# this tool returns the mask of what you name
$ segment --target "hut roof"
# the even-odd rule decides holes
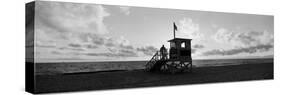
[[[186,40],[190,41],[193,39],[191,39],[179,38],[173,38],[175,39],[168,40],[168,42],[181,41],[188,41]]]

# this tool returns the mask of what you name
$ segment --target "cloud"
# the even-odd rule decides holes
[[[233,46],[234,47],[245,47],[261,45],[265,45],[269,44],[273,45],[273,34],[268,32],[269,31],[233,31],[235,30],[231,31],[229,30],[224,28],[220,28],[212,38],[217,42],[224,44]]]
[[[55,48],[56,47],[56,43],[55,43],[52,41],[42,41],[38,40],[37,42],[36,40],[35,47],[44,48]]]
[[[98,56],[109,57],[113,57],[117,58],[124,57],[122,58],[127,57],[137,57],[138,56],[137,53],[133,52],[134,51],[124,50],[120,50],[117,52],[113,53],[113,52],[99,53],[87,53],[84,55],[93,56]]]
[[[60,53],[62,52],[57,51],[53,51],[50,53],[58,55],[63,53]]]
[[[192,46],[192,48],[201,49],[205,47],[204,45],[196,44]]]
[[[120,51],[119,49],[119,54],[120,56],[133,57],[137,57],[138,56],[136,52],[132,50],[127,50],[121,49]]]
[[[229,55],[233,55],[242,53],[246,53],[251,54],[261,52],[266,52],[275,47],[274,46],[273,40],[274,41],[273,35],[274,34],[267,31],[247,31],[231,30],[224,28],[218,28],[217,32],[211,37],[215,40],[213,41],[215,41],[222,44],[222,45],[226,45],[232,47],[229,49],[215,49],[208,51],[202,53],[202,55],[208,56],[213,55],[224,55],[222,56]]]
[[[78,48],[82,46],[80,44],[70,43],[69,46],[71,47]]]
[[[62,50],[66,50],[79,51],[84,51],[86,50],[81,48],[77,48],[65,47],[61,47],[57,49]]]
[[[145,47],[140,47],[136,49],[136,50],[141,52],[145,54],[146,55],[150,55],[150,56],[154,55],[154,52],[155,54],[158,49],[152,46],[147,46]]]
[[[76,58],[81,57],[81,53],[86,58],[99,58],[98,56],[111,57],[129,57],[146,56],[150,56],[154,54],[157,50],[157,48],[150,46],[143,46],[135,47],[131,44],[129,40],[122,36],[116,36],[112,37],[104,21],[107,17],[111,15],[102,5],[88,4],[74,3],[56,2],[40,1],[36,2],[35,11],[35,24],[36,22],[35,31],[35,45],[38,47],[37,52],[43,52],[42,55],[38,55],[38,58],[42,58],[51,59],[55,58],[57,59],[72,58]],[[130,7],[120,7],[120,10],[127,15],[131,14],[130,13]],[[55,52],[59,50],[61,52]]]
[[[93,45],[100,46],[109,47],[124,48],[129,49],[133,49],[133,47],[130,43],[129,40],[128,40],[122,36],[118,37],[112,37],[104,35],[92,34],[88,34],[88,35],[81,37],[84,39],[88,39],[86,40],[88,41],[84,40],[84,42],[89,42],[93,44]]]
[[[108,32],[104,23],[103,22],[104,18],[110,15],[109,13],[105,11],[105,7],[104,9],[103,6],[99,5],[87,4],[69,3],[57,2],[51,2],[39,1],[41,2],[36,2],[37,6],[36,7],[36,16],[35,18],[39,28],[48,27],[57,30],[57,32],[79,32],[98,33],[103,34]]]
[[[105,44],[105,45],[108,49],[110,52],[114,53],[119,52],[119,53],[122,57],[122,54],[128,55],[135,56],[140,56],[140,54],[144,54],[144,56],[152,56],[158,49],[153,46],[147,46],[135,47],[131,45],[129,41],[122,37],[114,40],[113,39],[113,38],[108,39],[108,40]]]
[[[200,44],[197,44],[193,45],[191,49],[191,53],[194,53],[200,49],[206,48],[205,47],[205,46]]]
[[[125,14],[125,15],[129,15],[130,13],[130,7],[124,6],[120,6],[122,7],[119,7],[121,12]]]
[[[106,39],[101,36],[97,35],[93,35],[95,36],[91,36],[91,42],[92,40],[93,44],[100,45],[104,45],[106,40]]]
[[[89,49],[94,49],[98,48],[98,46],[90,44],[84,46]]]
[[[239,48],[226,50],[222,50],[216,49],[209,51],[203,53],[202,55],[206,56],[215,55],[224,55],[222,56],[227,55],[233,55],[241,53],[248,53],[250,54],[258,52],[262,52],[269,51],[272,47],[273,49],[273,45],[269,44],[267,45],[262,45],[252,46],[244,48]]]
[[[40,41],[41,44],[49,44],[43,42],[53,41],[57,44],[60,45],[69,46],[70,41],[72,43],[82,43],[85,41],[89,40],[91,38],[86,38],[80,37],[91,34],[95,34],[104,35],[108,33],[107,27],[104,23],[104,19],[110,15],[102,5],[87,4],[73,3],[58,2],[38,1],[40,2],[36,2],[35,11],[35,21],[36,25],[35,27],[36,41]],[[70,47],[72,46],[74,45],[70,45]]]
[[[110,57],[120,57],[120,55],[119,54],[109,53],[86,53],[86,55],[91,56],[97,56]]]
[[[38,57],[50,58],[59,53],[55,53],[49,50],[49,49],[61,51],[63,55],[69,52],[79,53],[85,51],[89,52],[88,48],[89,49],[97,49],[99,45],[103,45],[105,42],[102,41],[109,32],[103,20],[110,15],[102,5],[88,4],[74,3],[56,2],[40,1],[36,2],[35,11],[35,31],[34,29],[35,35],[35,45],[38,47],[37,52],[45,52],[44,55],[38,55]],[[71,55],[59,56],[59,58],[63,58],[68,57]],[[79,57],[79,55],[75,55],[71,57]]]
[[[87,44],[75,43],[72,43],[68,44],[68,46],[59,48],[62,50],[77,50],[75,51],[79,50],[77,51],[83,51],[87,49],[96,49],[99,47],[97,45],[91,44]]]
[[[90,53],[85,55],[94,56],[100,56],[113,57],[117,57],[118,55],[121,57],[133,57],[140,56],[140,54],[144,54],[144,56],[150,56],[154,54],[157,50],[158,49],[152,46],[150,46],[134,47],[134,46],[130,44],[129,40],[122,36],[118,37],[111,37],[102,35],[94,34],[87,34],[89,35],[81,36],[85,39],[89,39],[88,40],[84,42],[91,42],[90,46],[91,45],[94,45],[94,48],[92,49],[95,49],[99,47],[104,48],[108,50],[108,52],[100,53]],[[102,55],[97,55],[100,54]],[[87,46],[89,46],[88,44]]]
[[[84,40],[84,42],[89,42],[92,44],[89,44],[94,46],[93,50],[94,49],[100,47],[100,48],[104,48],[108,50],[108,52],[102,53],[91,53],[86,55],[94,56],[98,56],[98,54],[102,54],[99,56],[114,57],[115,57],[119,55],[122,57],[137,56],[141,55],[139,54],[144,54],[144,56],[150,56],[154,54],[157,50],[158,49],[152,46],[150,46],[134,47],[134,46],[130,44],[130,41],[126,39],[126,38],[122,36],[118,37],[113,37],[96,34],[89,34],[81,36]],[[129,56],[126,56],[127,55]]]
[[[262,57],[266,58],[274,58],[274,57],[273,53],[272,55],[266,55]]]
[[[179,31],[176,36],[184,38],[199,39],[201,39],[203,35],[199,30],[200,30],[199,24],[195,23],[191,18],[182,18],[184,19],[180,20],[178,26],[177,24],[178,30]]]

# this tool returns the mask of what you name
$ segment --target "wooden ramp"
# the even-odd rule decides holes
[[[148,63],[147,61],[146,67],[146,71],[150,71],[153,72],[157,71],[161,71],[161,67],[162,67],[166,64],[168,60],[161,59],[161,56],[158,50],[154,55]]]

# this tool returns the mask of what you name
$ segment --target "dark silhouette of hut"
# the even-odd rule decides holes
[[[165,49],[164,45],[161,47],[160,51],[157,51],[151,59],[146,65],[146,70],[152,72],[166,72],[170,73],[187,72],[191,72],[192,70],[192,66],[191,47],[191,39],[177,38],[175,36],[175,32],[177,29],[177,28],[174,22],[174,39],[168,40],[169,43],[170,41],[170,46],[169,53],[167,52],[166,54],[164,49],[163,48]],[[169,57],[167,54],[168,53]]]

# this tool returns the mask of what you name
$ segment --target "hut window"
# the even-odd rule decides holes
[[[185,42],[182,42],[181,44],[181,48],[185,48],[186,46]]]
[[[170,47],[173,48],[171,47],[176,47],[176,44],[174,42],[170,42]]]

